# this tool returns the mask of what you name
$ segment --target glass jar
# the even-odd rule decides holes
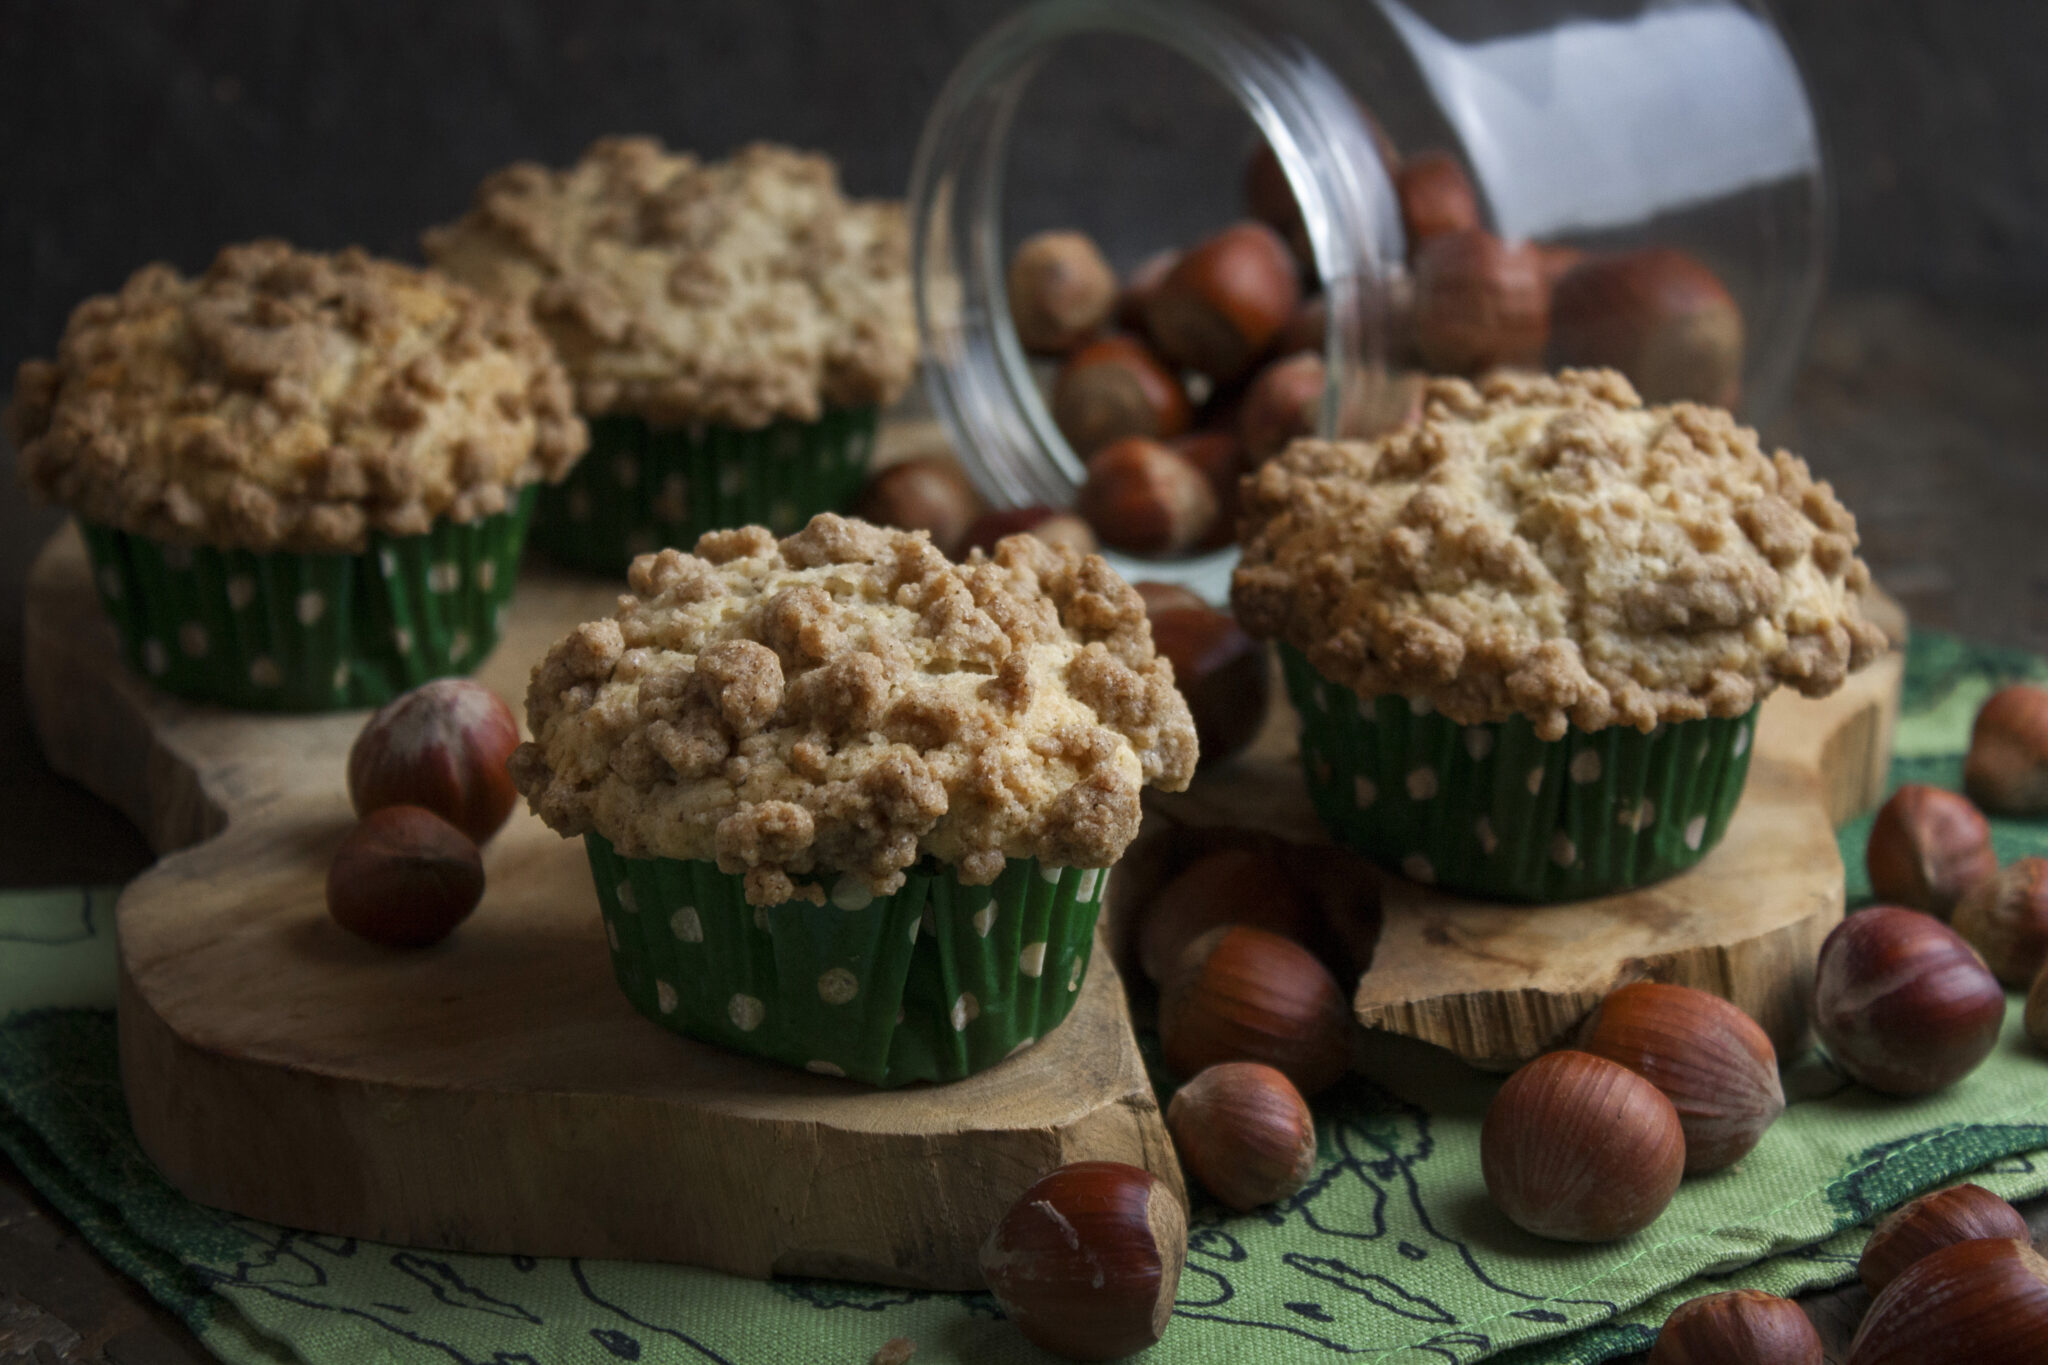
[[[1822,281],[1826,186],[1817,126],[1795,62],[1762,4],[1727,0],[1036,0],[984,36],[951,74],[924,128],[910,183],[913,272],[930,399],[977,487],[998,506],[1069,505],[1084,476],[1084,462],[1061,434],[1011,322],[1005,280],[1012,138],[1028,88],[1080,45],[1105,39],[1165,49],[1240,109],[1257,138],[1197,151],[1233,160],[1263,141],[1293,197],[1290,232],[1305,275],[1326,300],[1319,432],[1348,435],[1346,414],[1373,409],[1403,369],[1475,369],[1498,358],[1421,346],[1449,313],[1451,254],[1404,230],[1401,168],[1453,161],[1471,188],[1480,232],[1542,252],[1544,332],[1519,364],[1617,363],[1652,402],[1685,396],[1727,402],[1752,421],[1769,411],[1787,387]],[[1706,324],[1680,317],[1645,342],[1642,333],[1674,259],[1682,275],[1702,266],[1734,308]],[[1111,555],[1126,577],[1177,580],[1221,602],[1235,555],[1229,549],[1171,562]],[[1727,381],[1672,380],[1644,348],[1715,346]],[[1108,156],[1114,142],[1072,127],[1054,138],[1071,158]],[[1245,211],[1219,204],[1163,246],[1188,246]]]

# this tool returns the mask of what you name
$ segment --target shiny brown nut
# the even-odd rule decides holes
[[[1177,607],[1208,608],[1209,604],[1199,595],[1179,584],[1150,580],[1133,581],[1132,586],[1139,594],[1144,603],[1148,616],[1155,616],[1165,609]]]
[[[2023,1240],[1983,1239],[1959,1243],[1935,1251],[1901,1273],[1874,1301],[1850,1345],[1845,1365],[2038,1365],[2048,1358],[2048,1263]]]
[[[1212,532],[1219,511],[1214,491],[1202,473],[1168,446],[1140,437],[1129,437],[1106,446],[1088,460],[1086,480],[1077,495],[1076,508],[1104,544],[1133,554],[1167,556],[1188,553]]]
[[[1029,534],[1057,547],[1068,547],[1083,555],[1094,553],[1099,549],[1098,539],[1086,522],[1072,512],[1045,506],[993,509],[976,518],[965,535],[961,554],[977,549],[990,554],[998,541],[1010,535]]]
[[[2032,856],[2022,858],[1973,885],[1956,907],[1950,923],[1977,950],[1996,977],[2008,987],[2027,988],[2048,964],[2048,859]]]
[[[1972,1072],[1995,1047],[2005,1012],[2005,995],[1997,979],[1966,941],[1938,919],[1899,906],[1876,906],[1851,914],[1824,940],[1817,963],[1812,1014],[1815,1029],[1840,1069],[1866,1086],[1891,1095],[1914,1096],[1940,1090]]]
[[[1274,854],[1257,847],[1225,847],[1198,857],[1160,887],[1145,906],[1137,937],[1138,964],[1147,978],[1161,984],[1173,974],[1191,941],[1224,924],[1244,924],[1273,933],[1316,951],[1327,937],[1318,908],[1301,892]]]
[[[518,723],[508,705],[487,688],[469,679],[435,679],[392,700],[372,716],[352,744],[347,763],[347,783],[353,809],[360,817],[387,806],[418,805],[439,814],[479,845],[489,840],[507,819],[518,798],[506,763],[519,741]]]
[[[1866,864],[1873,893],[1879,899],[1947,918],[1969,888],[1998,870],[1988,820],[1962,795],[1925,784],[1905,784],[1878,810],[1866,848]]]
[[[1177,1090],[1169,1104],[1165,1119],[1185,1170],[1224,1206],[1242,1212],[1277,1201],[1299,1190],[1315,1171],[1317,1144],[1314,1120],[1304,1099],[1281,1071],[1257,1062],[1224,1062],[1204,1069]]]
[[[1318,294],[1303,298],[1274,339],[1273,353],[1285,357],[1305,350],[1321,354],[1326,346],[1328,325],[1328,305],[1325,296]]]
[[[1029,236],[1013,254],[1006,276],[1011,315],[1019,340],[1027,351],[1048,355],[1063,354],[1103,328],[1118,300],[1116,275],[1090,237],[1078,231],[1050,231]]]
[[[484,888],[484,874],[478,847],[467,835],[436,813],[420,806],[396,805],[378,808],[362,818],[343,840],[327,870],[326,896],[329,913],[342,927],[367,940],[390,947],[424,947],[441,941],[477,906]]]
[[[1528,244],[1509,244],[1481,229],[1429,237],[1414,254],[1415,342],[1425,366],[1439,373],[1472,374],[1497,366],[1536,367],[1542,360],[1549,323],[1549,294],[1539,253]]]
[[[1132,435],[1165,439],[1188,429],[1192,412],[1184,389],[1153,352],[1135,337],[1116,335],[1096,341],[1073,354],[1055,377],[1051,400],[1052,415],[1062,434],[1084,459],[1113,442]]]
[[[1448,151],[1434,150],[1417,153],[1406,160],[1394,178],[1404,228],[1411,258],[1422,243],[1434,237],[1477,229],[1482,227],[1476,193],[1459,160]]]
[[[929,532],[936,547],[951,558],[963,552],[967,532],[983,508],[982,500],[957,462],[948,456],[926,456],[902,461],[877,471],[864,486],[850,509],[853,515],[876,525]]]
[[[1824,1365],[1823,1345],[1815,1327],[1795,1302],[1755,1290],[1736,1290],[1693,1298],[1674,1310],[1659,1333],[1645,1365]]]
[[[1992,694],[1975,719],[1964,771],[1964,787],[1985,809],[2002,814],[2029,816],[2048,815],[2048,688],[2017,683]]]
[[[1978,1185],[1965,1184],[1925,1194],[1894,1211],[1875,1227],[1858,1262],[1858,1276],[1871,1295],[1877,1295],[1910,1266],[1939,1249],[1959,1242],[1989,1238],[2031,1238],[2027,1223],[2010,1203]]]
[[[1152,296],[1177,262],[1181,253],[1176,249],[1169,248],[1155,253],[1137,266],[1126,279],[1119,296],[1115,314],[1116,325],[1128,333],[1142,336],[1145,328],[1145,311]]]
[[[1233,431],[1204,429],[1183,434],[1168,441],[1167,445],[1203,474],[1217,500],[1217,514],[1210,533],[1195,547],[1199,550],[1209,550],[1233,543],[1241,501],[1241,481],[1247,470],[1243,445]]]
[[[1283,1071],[1303,1095],[1312,1097],[1336,1082],[1348,1068],[1354,1024],[1343,997],[1326,967],[1304,947],[1280,936],[1244,925],[1223,925],[1191,941],[1160,995],[1159,1032],[1164,1061],[1176,1073],[1187,1077],[1221,1061],[1259,1061]]]
[[[1534,243],[1534,248],[1537,252],[1546,281],[1554,288],[1557,282],[1572,271],[1592,259],[1591,254],[1581,249],[1568,245],[1552,243]]]
[[[1718,277],[1695,258],[1678,250],[1659,247],[1589,260],[1559,279],[1551,297],[1548,363],[1554,367],[1611,367],[1625,374],[1648,404],[1689,400],[1733,408],[1740,399],[1745,334],[1740,309]]]
[[[1244,197],[1249,215],[1279,234],[1303,268],[1313,268],[1313,255],[1297,200],[1276,155],[1268,145],[1261,142],[1247,161],[1244,183]]]
[[[1225,384],[1247,373],[1268,348],[1301,297],[1294,260],[1280,237],[1261,223],[1240,223],[1220,232],[1182,255],[1151,297],[1146,310],[1147,331],[1165,359]]]
[[[1252,379],[1239,412],[1239,433],[1247,456],[1255,465],[1273,457],[1295,439],[1312,434],[1319,423],[1326,390],[1326,369],[1320,353],[1302,352],[1270,362]]]
[[[1176,686],[1187,701],[1196,729],[1199,751],[1198,770],[1209,771],[1241,752],[1257,734],[1267,710],[1270,684],[1265,646],[1246,633],[1231,614],[1204,607],[1165,609],[1150,617],[1154,648],[1173,663]]]

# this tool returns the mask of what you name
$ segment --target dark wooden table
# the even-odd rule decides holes
[[[1792,402],[1765,435],[1805,455],[1858,515],[1867,557],[1881,580],[1920,624],[2048,654],[2048,369],[2048,322],[1949,312],[1906,298],[1852,297],[1825,308]],[[4,1159],[0,1157],[0,1365],[16,1361],[179,1365],[211,1359],[190,1332],[96,1254]],[[59,519],[9,487],[0,489],[0,773],[0,886],[122,881],[149,865],[149,851],[124,818],[50,771],[38,753],[23,706],[20,678],[21,590],[32,556]],[[1868,1300],[1858,1288],[1811,1296],[1806,1303],[1837,1360]],[[2048,1233],[2048,1198],[2026,1208],[2038,1235]]]

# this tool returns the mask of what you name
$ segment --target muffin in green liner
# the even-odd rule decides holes
[[[1058,1026],[1082,985],[1108,870],[1138,831],[1142,786],[1185,787],[1196,763],[1195,729],[1166,662],[1153,651],[1142,600],[1102,560],[1020,535],[955,565],[928,538],[826,514],[780,542],[759,526],[704,535],[690,555],[671,549],[635,560],[615,614],[577,627],[535,667],[527,699],[532,740],[514,752],[510,772],[536,814],[566,837],[584,837],[621,985],[638,1010],[665,1027],[781,1062],[880,1085],[955,1079],[991,1066]]]
[[[162,690],[183,697],[254,710],[315,711],[379,705],[433,678],[469,672],[494,647],[500,635],[534,498],[529,487],[509,511],[468,523],[439,522],[423,537],[373,537],[365,554],[296,554],[168,544],[91,524],[82,527],[103,609],[117,629],[128,666]]]
[[[1301,758],[1307,789],[1321,819],[1336,838],[1414,880],[1480,896],[1545,902],[1583,899],[1650,883],[1691,867],[1721,840],[1744,787],[1755,728],[1755,709],[1739,717],[1673,722],[1646,733],[1622,726],[1542,740],[1525,717],[1464,726],[1394,695],[1367,700],[1318,674],[1298,650],[1284,644],[1279,648],[1289,694],[1301,721]]]
[[[623,858],[595,832],[584,835],[620,986],[640,1013],[676,1032],[817,1072],[883,1086],[964,1078],[1028,1047],[1066,1018],[1086,970],[1108,871],[1049,867],[1031,859],[1012,860],[991,885],[964,887],[950,869],[930,859],[909,871],[900,891],[876,897],[857,879],[843,877],[822,906],[800,899],[767,908],[747,904],[743,878],[720,872],[713,862]]]
[[[1647,409],[1614,371],[1431,382],[1420,421],[1370,442],[1299,441],[1245,483],[1245,549],[1233,582],[1233,606],[1250,633],[1279,641],[1287,685],[1299,716],[1306,786],[1331,836],[1415,880],[1497,899],[1549,902],[1607,894],[1656,881],[1697,863],[1723,835],[1742,794],[1760,701],[1779,684],[1822,696],[1886,647],[1860,608],[1869,573],[1856,557],[1854,520],[1793,455],[1768,455],[1724,412],[1688,403]]]
[[[535,543],[561,562],[616,576],[638,553],[691,544],[700,532],[747,524],[792,534],[815,513],[848,506],[861,487],[874,440],[875,412],[905,391],[915,369],[916,341],[908,268],[908,233],[900,203],[847,200],[829,159],[770,145],[749,146],[725,162],[704,162],[645,137],[611,137],[595,142],[575,165],[558,170],[522,162],[487,177],[464,218],[424,234],[423,247],[436,266],[490,295],[526,309],[554,342],[576,386],[578,408],[594,425],[592,454],[566,488],[545,497],[536,518]]]
[[[563,477],[588,443],[563,372],[528,319],[447,279],[350,250],[327,257],[268,241],[226,248],[202,277],[188,280],[164,265],[139,270],[117,295],[87,300],[74,313],[55,360],[24,363],[9,418],[30,489],[76,513],[93,566],[96,585],[131,668],[167,693],[246,709],[307,711],[376,705],[430,678],[471,670],[497,641],[539,482]]]
[[[532,534],[533,543],[558,562],[598,572],[621,573],[634,557],[666,546],[693,544],[700,534],[720,527],[759,524],[781,535],[796,531],[816,513],[846,506],[864,484],[875,437],[878,410],[868,407],[829,410],[815,423],[782,418],[756,430],[713,424],[659,427],[633,415],[613,414],[591,420],[592,449],[567,480],[543,491]]]

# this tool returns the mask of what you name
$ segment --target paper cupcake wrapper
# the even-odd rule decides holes
[[[432,678],[469,672],[489,653],[500,635],[534,498],[530,487],[507,512],[468,523],[440,522],[421,537],[373,537],[362,554],[301,554],[173,545],[96,525],[82,525],[101,603],[116,626],[129,667],[165,692],[197,701],[264,711],[319,711],[376,706]]]
[[[1541,740],[1525,717],[1466,727],[1393,695],[1368,699],[1322,677],[1299,651],[1283,644],[1280,651],[1290,696],[1301,719],[1301,756],[1309,794],[1332,837],[1416,881],[1491,898],[1550,903],[1602,895],[1658,881],[1697,863],[1723,837],[1746,780],[1757,714],[1679,722],[1645,733],[1628,726],[1568,733],[1556,741]]]
[[[815,513],[847,507],[864,484],[875,437],[878,410],[868,407],[829,410],[818,422],[783,420],[755,430],[705,424],[658,428],[635,416],[611,415],[590,419],[591,448],[563,483],[544,489],[533,533],[534,543],[559,562],[607,574],[622,574],[635,556],[665,547],[689,548],[703,531],[762,524],[779,536],[799,530]]]
[[[985,1069],[1033,1044],[1065,1019],[1084,978],[1108,872],[1013,860],[991,886],[960,886],[951,869],[930,863],[910,872],[902,890],[876,898],[851,878],[842,878],[822,907],[798,900],[769,908],[747,904],[741,877],[720,872],[714,862],[621,857],[601,834],[584,836],[618,981],[637,1011],[675,1032],[809,1070],[885,1086],[957,1079]]]

